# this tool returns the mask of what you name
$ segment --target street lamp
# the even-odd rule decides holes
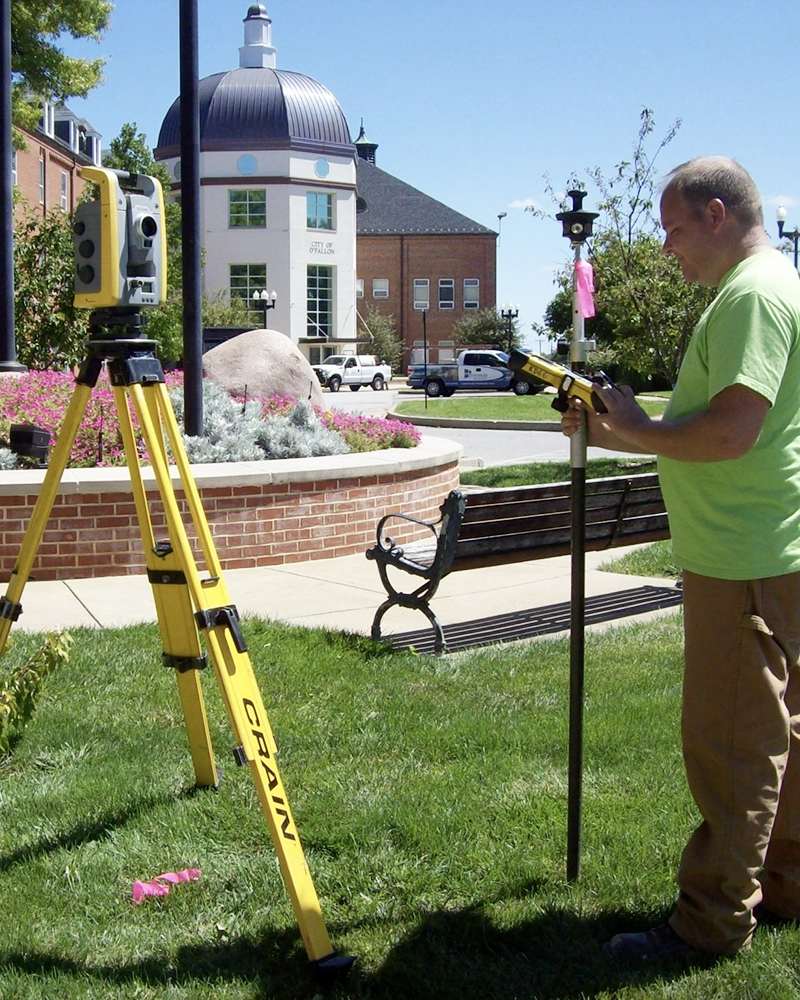
[[[519,303],[514,306],[503,303],[501,306],[500,315],[505,328],[506,342],[506,350],[510,352],[512,345],[514,329],[514,324],[519,314]]]
[[[507,218],[507,212],[503,211],[497,215],[498,221],[498,245],[500,241],[501,231],[501,227],[502,219]]]
[[[794,268],[798,269],[798,242],[800,239],[800,231],[796,228],[792,231],[784,231],[784,225],[787,215],[787,209],[783,206],[779,206],[776,211],[776,216],[778,228],[779,238],[792,240],[793,244]]]
[[[252,297],[253,303],[255,307],[263,310],[266,323],[266,312],[270,309],[276,307],[277,294],[275,290],[270,293],[265,289],[254,291]]]

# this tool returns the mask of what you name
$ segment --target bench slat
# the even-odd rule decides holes
[[[532,534],[541,528],[571,524],[571,511],[563,511],[530,513],[520,516],[500,516],[487,520],[462,522],[459,538],[482,537],[491,538],[498,534],[508,534],[518,531]],[[636,503],[626,504],[621,519],[626,521],[650,514],[659,514],[664,512],[663,502],[652,501],[648,503]],[[614,525],[619,519],[619,504],[610,507],[588,508],[585,515],[587,523],[598,523],[607,522]]]

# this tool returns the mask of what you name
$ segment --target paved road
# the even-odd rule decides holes
[[[419,428],[423,434],[443,438],[461,444],[464,448],[464,458],[481,462],[486,467],[542,461],[569,461],[569,441],[559,432],[524,430],[493,430],[426,427]],[[399,394],[396,388],[378,392],[365,388],[355,392],[348,390],[336,393],[324,392],[327,407],[348,412],[357,412],[383,416],[393,406],[395,401],[409,397]],[[590,448],[588,452],[588,458],[608,457],[619,453]]]
[[[423,427],[419,429],[423,434],[454,441],[464,446],[464,458],[481,460],[485,467],[541,461],[569,461],[569,441],[558,432],[507,430],[493,430]]]

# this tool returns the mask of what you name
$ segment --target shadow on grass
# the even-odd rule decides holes
[[[131,804],[126,808],[81,821],[69,830],[65,830],[57,835],[43,838],[35,842],[20,845],[16,850],[4,856],[0,856],[0,873],[6,872],[18,864],[51,854],[59,850],[76,848],[106,836],[109,832],[122,827],[132,820],[166,804],[174,803],[176,799],[189,797],[206,790],[190,787],[176,794],[167,794],[142,798]]]
[[[119,990],[132,983],[167,991],[206,984],[212,997],[214,983],[252,984],[263,1000],[296,1000],[318,996],[321,984],[328,986],[324,995],[334,1000],[395,1000],[407,997],[416,1000],[520,1000],[586,1000],[599,994],[612,995],[624,986],[679,978],[687,974],[684,966],[621,966],[602,957],[601,944],[621,926],[651,926],[654,914],[636,915],[608,912],[589,919],[564,910],[553,910],[517,928],[499,929],[477,906],[463,910],[427,914],[409,935],[396,943],[378,970],[355,967],[346,982],[322,984],[300,947],[296,927],[260,939],[236,938],[219,944],[182,947],[172,956],[149,955],[129,964],[94,965],[66,957],[33,951],[0,953],[0,968],[39,978],[75,977],[76,983],[92,982],[103,988],[103,996],[120,996]],[[396,930],[386,923],[386,936],[391,937]]]
[[[427,915],[407,939],[398,943],[376,974],[360,977],[363,992],[350,990],[350,996],[381,998],[412,996],[417,1000],[463,1000],[467,997],[479,997],[483,1000],[584,1000],[600,993],[613,996],[622,986],[683,977],[688,968],[681,965],[642,966],[621,964],[603,957],[601,945],[620,929],[642,929],[664,920],[663,915],[605,912],[594,917],[581,916],[566,910],[550,910],[530,922],[511,928],[499,928],[477,907],[454,913],[437,912]]]
[[[89,982],[102,987],[102,995],[112,998],[122,995],[120,991],[133,984],[148,988],[148,996],[161,987],[171,995],[179,995],[173,991],[183,985],[208,984],[208,997],[214,997],[213,983],[255,983],[259,992],[255,995],[273,1000],[295,1000],[299,997],[314,997],[318,987],[305,955],[298,950],[298,936],[295,928],[261,941],[242,938],[211,946],[186,947],[179,949],[175,957],[163,955],[146,956],[130,964],[94,965],[64,956],[31,951],[7,953],[0,951],[0,968],[39,979],[46,977],[65,986],[65,981],[74,978],[76,985]],[[43,983],[41,994],[34,995],[48,996]]]

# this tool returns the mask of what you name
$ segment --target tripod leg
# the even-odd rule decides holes
[[[77,431],[80,427],[93,385],[77,382],[49,461],[48,468],[23,540],[20,552],[12,572],[6,593],[0,601],[0,656],[4,650],[12,624],[23,611],[20,602],[24,587],[28,580],[49,518],[56,498],[63,473],[68,463]]]
[[[143,434],[165,512],[171,546],[184,575],[199,627],[204,635],[237,745],[236,761],[249,766],[309,959],[325,977],[343,973],[350,967],[354,959],[337,955],[333,950],[275,758],[276,746],[239,625],[238,613],[230,601],[214,545],[164,382],[146,385],[132,384],[127,387]],[[209,577],[201,582],[164,453],[164,428],[170,444]],[[183,606],[169,608],[173,588],[165,588],[163,607],[158,611],[165,616],[186,614]],[[161,422],[157,432],[155,414]]]
[[[216,787],[218,779],[199,674],[206,665],[189,593],[179,559],[170,545],[163,545],[156,542],[139,462],[135,437],[125,387],[115,386],[114,391],[116,407],[125,450],[138,522],[144,547],[148,578],[151,585],[162,641],[164,665],[175,669],[189,745],[197,786]],[[162,438],[152,443],[152,447],[160,447],[165,461],[164,444]]]

